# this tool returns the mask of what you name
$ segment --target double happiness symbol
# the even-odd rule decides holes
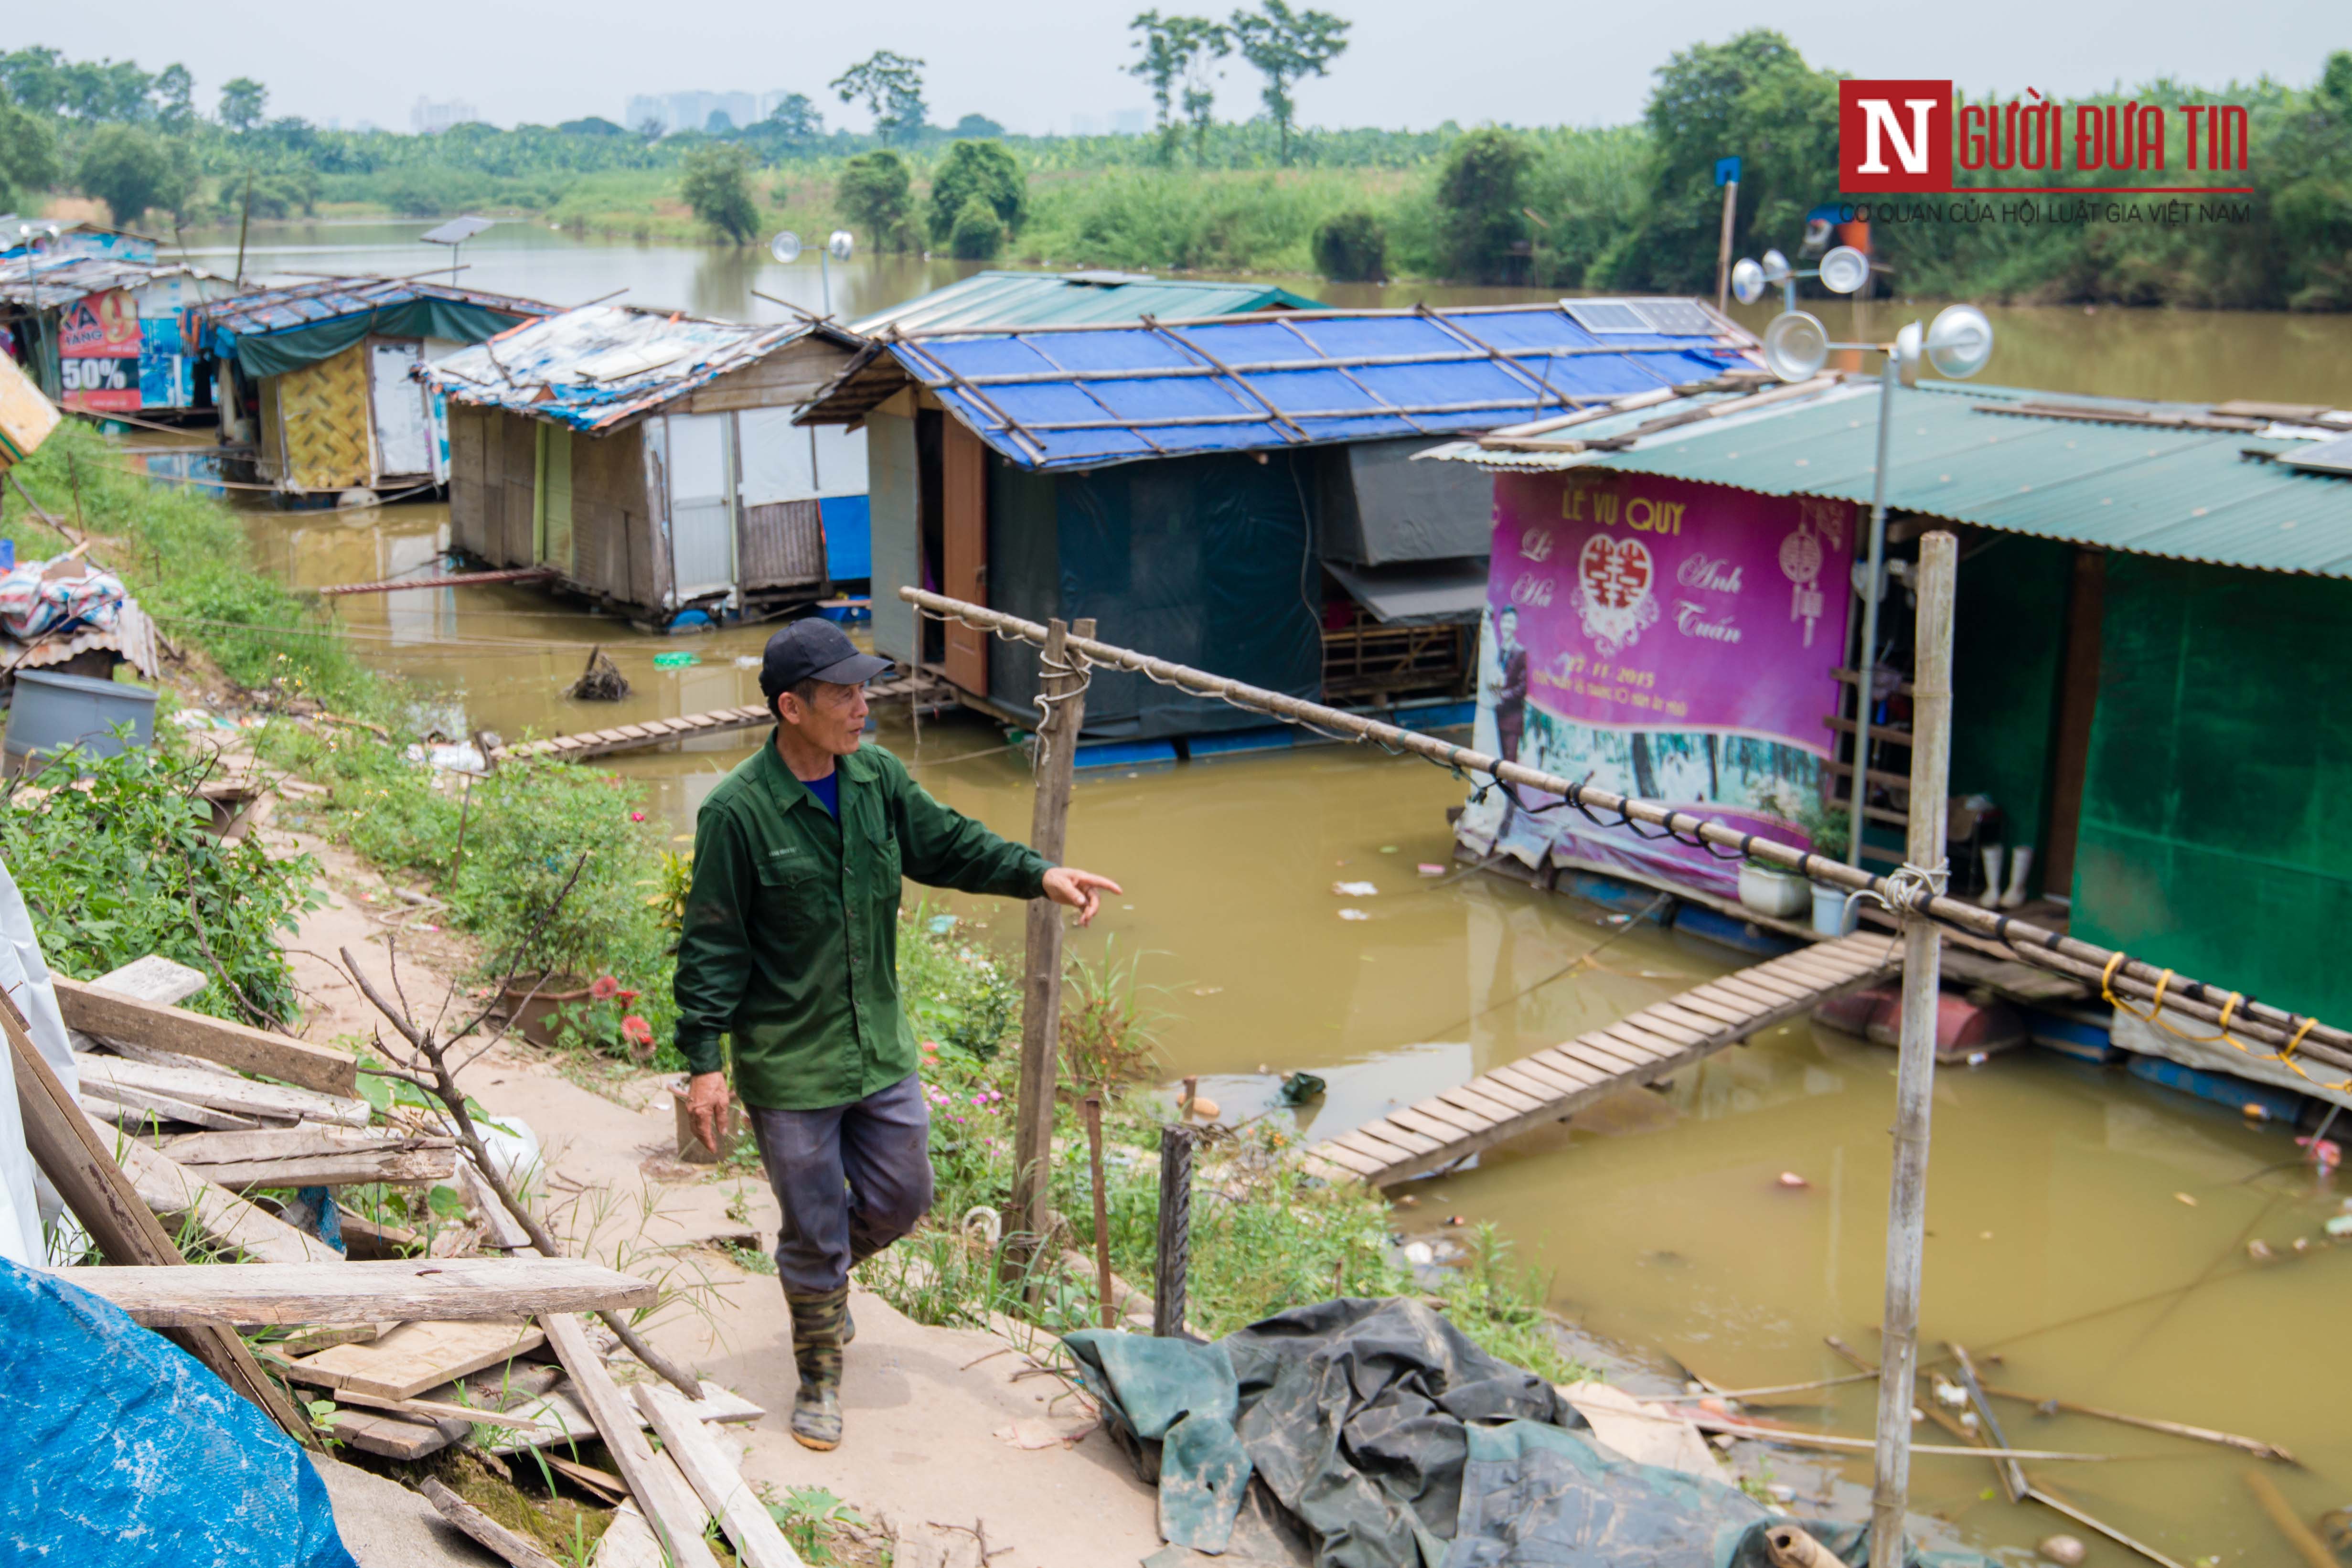
[[[1577,603],[1581,628],[1604,654],[1613,656],[1637,641],[1641,630],[1657,621],[1660,612],[1653,591],[1654,573],[1652,558],[1644,544],[1637,538],[1593,535],[1583,543],[1578,560]]]

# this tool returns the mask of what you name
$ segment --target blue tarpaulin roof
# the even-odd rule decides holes
[[[998,453],[1026,468],[1053,469],[1202,453],[1413,437],[1494,428],[1638,392],[1711,380],[1730,367],[1748,365],[1753,340],[1730,321],[1675,300],[1691,331],[1591,332],[1562,304],[1381,311],[1286,311],[1255,318],[1010,331],[888,335],[803,416],[813,423],[857,418],[879,398],[874,360],[886,354],[906,379],[921,382]]]

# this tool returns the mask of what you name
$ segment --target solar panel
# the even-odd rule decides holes
[[[2280,453],[2277,461],[2299,469],[2352,476],[2352,435]]]
[[[1712,336],[1717,329],[1706,312],[1695,302],[1685,299],[1646,299],[1633,308],[1639,315],[1647,320],[1652,329],[1660,335],[1679,336]]]
[[[1578,299],[1561,301],[1562,309],[1588,331],[1594,334],[1650,334],[1657,329],[1631,304],[1624,300]]]

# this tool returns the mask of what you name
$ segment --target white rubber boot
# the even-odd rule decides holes
[[[1984,870],[1985,886],[1976,901],[1983,907],[1991,908],[1999,904],[2002,883],[2003,847],[1997,844],[1984,847],[1980,852]]]
[[[2015,909],[2027,901],[2026,886],[2033,854],[2032,845],[2017,846],[2012,854],[2010,882],[2000,901],[2000,908]]]

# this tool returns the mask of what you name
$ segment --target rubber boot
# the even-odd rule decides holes
[[[1990,908],[1997,906],[2001,894],[2003,853],[2002,846],[1995,844],[1983,847],[1980,852],[1984,870],[1985,884],[1977,900],[1980,906]]]
[[[2000,902],[2001,907],[2011,910],[2021,906],[2027,900],[2026,887],[2033,855],[2032,846],[2018,846],[2012,852],[2011,875],[2008,886]]]
[[[837,1448],[844,1431],[839,1396],[848,1289],[845,1285],[836,1291],[814,1295],[787,1295],[792,1318],[794,1354],[800,1382],[790,1420],[790,1433],[803,1447],[824,1452]]]

